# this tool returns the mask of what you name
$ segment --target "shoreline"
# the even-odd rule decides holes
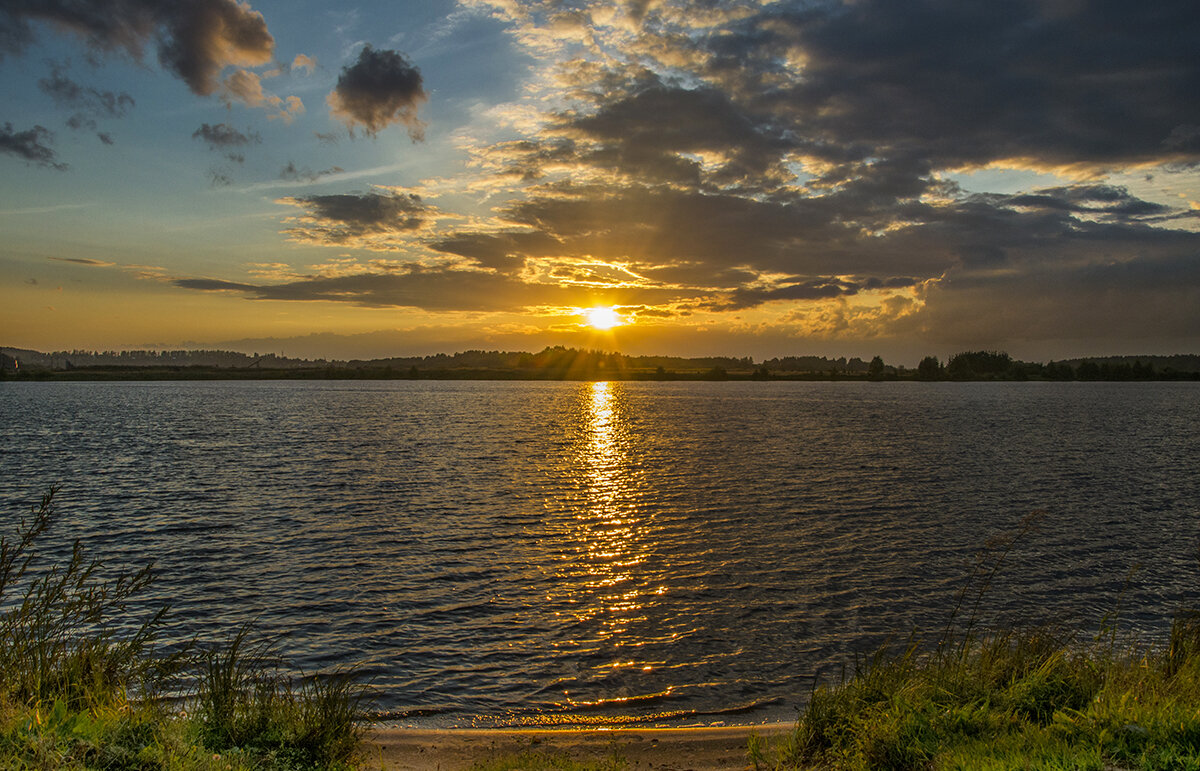
[[[428,729],[384,728],[370,731],[363,737],[361,759],[362,767],[390,771],[452,771],[464,769],[501,757],[528,752],[565,756],[575,760],[599,761],[616,755],[624,759],[630,768],[651,768],[665,771],[743,769],[751,764],[747,757],[748,740],[752,733],[765,738],[784,734],[794,728],[795,723],[769,723],[757,725],[670,728],[600,728]]]

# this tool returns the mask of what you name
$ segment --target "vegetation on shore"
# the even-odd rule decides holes
[[[138,624],[129,621],[135,598],[153,582],[153,567],[109,576],[101,563],[87,557],[78,541],[65,563],[53,564],[37,552],[37,542],[55,522],[54,489],[49,490],[13,537],[0,537],[0,767],[30,769],[168,769],[285,771],[291,769],[348,769],[359,743],[364,689],[349,672],[299,678],[284,667],[269,642],[257,641],[246,627],[222,644],[161,645],[157,639],[168,609],[149,612]]]
[[[935,642],[912,637],[902,645],[888,645],[858,664],[851,678],[815,689],[793,732],[773,747],[756,738],[747,753],[756,768],[916,771],[920,769],[1125,771],[1182,771],[1200,769],[1200,611],[1187,609],[1177,612],[1166,647],[1148,649],[1120,636],[1116,611],[1106,620],[1098,637],[1085,641],[1070,630],[1041,628],[990,632],[980,628],[979,605],[1013,545],[1013,537],[978,562],[970,583],[964,587],[949,623]],[[1018,537],[1033,525],[1029,520]]]
[[[925,357],[916,369],[889,365],[876,355],[870,362],[854,357],[789,356],[756,362],[752,357],[718,357],[636,356],[555,346],[537,352],[467,351],[454,354],[343,361],[310,360],[220,351],[79,351],[45,354],[13,348],[0,349],[0,378],[28,380],[195,380],[300,379],[562,380],[689,381],[706,380],[872,380],[942,380],[946,381],[1013,380],[1200,380],[1200,355],[1108,357],[1044,363],[1021,362],[1000,351],[968,351],[951,356],[944,365],[934,356]]]

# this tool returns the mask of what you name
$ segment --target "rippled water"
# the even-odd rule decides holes
[[[9,529],[47,484],[62,483],[63,539],[78,537],[113,563],[158,563],[157,595],[173,600],[178,632],[224,633],[247,618],[284,635],[284,651],[308,668],[363,662],[393,723],[431,725],[750,722],[793,719],[818,673],[828,677],[888,635],[941,627],[979,547],[1036,508],[1049,512],[1040,532],[1022,543],[988,599],[986,613],[1002,622],[1063,620],[1095,626],[1125,588],[1124,619],[1145,635],[1161,634],[1173,606],[1200,598],[1196,552],[1200,506],[1200,392],[1194,384],[532,383],[404,382],[2,383],[0,405],[5,423],[0,521]]]

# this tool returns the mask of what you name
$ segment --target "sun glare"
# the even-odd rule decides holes
[[[620,315],[611,307],[596,307],[587,310],[585,313],[588,325],[599,330],[607,330],[624,323]]]

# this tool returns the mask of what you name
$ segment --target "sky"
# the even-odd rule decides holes
[[[966,350],[1002,350],[1028,361],[1093,355],[1200,353],[1200,5],[1191,0],[1146,3],[1076,0],[691,0],[420,0],[0,0],[0,345],[39,349],[217,348],[343,359],[566,345],[647,355],[874,356],[902,365]],[[613,308],[621,324],[604,331],[587,323],[592,308]]]

